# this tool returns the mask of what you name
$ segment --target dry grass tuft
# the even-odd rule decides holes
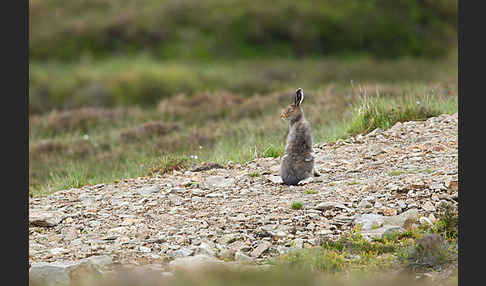
[[[47,154],[51,153],[60,152],[66,149],[68,147],[64,144],[50,139],[44,139],[32,145],[31,149],[31,153],[34,154],[41,154],[39,153]]]
[[[76,130],[86,131],[94,127],[101,122],[111,122],[120,119],[125,113],[123,109],[119,108],[111,109],[107,108],[85,107],[84,108],[62,111],[57,111],[55,110],[49,113],[46,118],[45,124],[43,124],[34,120],[34,124],[36,123],[51,131],[58,133]]]

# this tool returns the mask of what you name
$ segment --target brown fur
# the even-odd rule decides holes
[[[314,158],[312,154],[312,148],[313,142],[310,123],[305,118],[301,105],[303,97],[303,93],[301,89],[298,89],[295,96],[295,102],[282,111],[281,118],[289,121],[289,131],[287,139],[285,154],[281,160],[280,175],[285,184],[295,185],[300,181],[308,178],[313,175],[314,165]]]

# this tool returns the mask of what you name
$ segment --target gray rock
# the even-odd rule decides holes
[[[87,194],[82,194],[79,196],[79,200],[85,205],[90,205],[94,203],[95,199],[95,197],[91,195]]]
[[[216,188],[228,188],[234,185],[235,181],[235,179],[233,178],[226,178],[222,176],[211,176],[207,178],[205,182],[209,187]]]
[[[31,210],[29,210],[29,225],[33,226],[48,227],[52,227],[58,225],[66,216],[66,214],[62,212],[56,211]]]
[[[422,207],[422,209],[426,210],[424,211],[432,212],[436,210],[435,206],[430,202],[427,201]]]
[[[215,256],[215,253],[210,245],[204,242],[201,242],[199,246],[196,248],[195,253],[196,255],[201,254],[209,256]]]
[[[155,193],[159,192],[161,188],[157,185],[153,185],[153,186],[142,187],[142,188],[137,189],[137,191],[140,195],[144,196],[148,196],[154,193]]]
[[[208,192],[204,190],[198,189],[194,189],[191,191],[193,196],[197,196],[201,197],[205,196]]]
[[[86,263],[94,265],[100,267],[104,267],[113,263],[113,260],[111,256],[105,255],[100,255],[98,256],[91,256],[87,258],[81,260],[80,263]]]
[[[287,233],[285,231],[277,230],[279,231],[271,232],[271,233],[274,238],[278,239],[282,239],[286,237],[287,237]]]
[[[240,236],[236,234],[232,233],[231,233],[223,235],[219,240],[219,243],[226,244],[224,245],[234,242],[240,238]]]
[[[53,248],[49,250],[50,253],[54,255],[66,253],[70,252],[64,248]]]
[[[78,233],[75,227],[71,227],[67,228],[63,228],[61,231],[61,232],[63,236],[63,240],[66,241],[71,241],[77,238],[78,237]]]
[[[169,255],[172,258],[182,258],[190,256],[194,253],[194,250],[186,247],[176,250],[171,252]]]
[[[140,246],[139,249],[141,252],[146,253],[150,253],[152,251],[151,248],[142,246]]]
[[[400,189],[401,188],[397,185],[392,183],[390,183],[387,185],[387,189],[391,191],[399,191]]]
[[[429,189],[434,190],[446,190],[446,188],[444,184],[442,183],[436,183],[431,185],[430,184]]]
[[[406,203],[400,200],[398,202],[397,200],[398,207],[402,209],[400,210],[403,210],[407,208],[407,207]]]
[[[187,190],[184,188],[171,188],[168,193],[173,194],[182,194],[186,192]]]
[[[234,242],[229,245],[229,248],[235,251],[247,251],[251,249],[250,246],[243,241],[241,240],[239,240]]]
[[[269,249],[272,244],[270,242],[266,241],[262,241],[258,246],[258,247],[253,250],[250,255],[254,258],[257,258],[261,256],[265,251]]]
[[[237,251],[234,255],[234,257],[235,261],[244,262],[252,262],[253,260],[252,258],[245,254],[239,251]]]
[[[78,282],[89,277],[91,275],[96,275],[100,274],[100,269],[105,266],[112,263],[111,257],[105,256],[98,256],[84,259],[77,262],[59,262],[49,263],[41,262],[32,264],[29,270],[29,285],[58,286],[67,286],[74,282]]]
[[[350,210],[344,204],[336,202],[323,202],[321,203],[320,203],[316,206],[313,208],[322,211],[324,211],[337,208],[338,209]]]
[[[377,128],[375,129],[371,132],[366,135],[368,137],[372,137],[378,135],[378,134],[383,132],[384,130],[381,128]]]
[[[102,223],[96,220],[88,222],[88,225],[94,228],[99,227],[101,224]]]
[[[275,224],[268,224],[261,227],[262,230],[267,232],[270,233],[276,229],[277,225]]]
[[[408,203],[407,208],[412,209],[416,208],[419,206],[415,203],[410,203],[412,204],[409,204]]]
[[[280,176],[267,176],[266,178],[270,181],[276,184],[282,184],[283,182],[283,181]]]
[[[239,214],[236,216],[232,217],[228,217],[228,220],[235,222],[245,222],[250,220],[250,217],[244,214]]]
[[[174,205],[178,206],[182,204],[182,197],[178,196],[179,195],[170,194],[169,193],[168,198]]]
[[[284,246],[280,245],[279,244],[276,248],[278,253],[281,255],[288,253],[292,250],[290,249],[292,248]]]
[[[71,282],[69,275],[71,263],[53,263],[40,262],[32,264],[29,270],[29,284],[33,285],[54,286],[69,285]]]
[[[169,263],[169,267],[172,271],[181,270],[192,270],[221,265],[224,263],[218,259],[214,257],[203,255],[198,255],[178,258],[174,260]]]
[[[234,258],[236,251],[237,250],[225,248],[220,252],[219,257],[225,259],[230,259],[230,260],[234,259]]]
[[[208,198],[218,198],[223,197],[223,194],[219,192],[216,192],[208,194],[205,196]]]
[[[418,210],[414,208],[415,209],[411,209],[404,212],[399,215],[387,217],[383,217],[385,224],[403,227],[406,220],[410,219],[411,220],[418,220],[419,214]]]
[[[364,199],[365,200],[363,200],[359,203],[357,207],[361,209],[367,208],[371,208],[372,206],[372,205],[369,201]]]
[[[362,228],[360,229],[365,230],[372,230],[370,229],[381,227],[384,223],[384,218],[382,215],[374,214],[364,214],[362,215],[357,217],[354,221],[354,225],[360,224]]]
[[[316,233],[318,237],[322,238],[330,235],[333,234],[333,231],[332,231],[328,229],[323,229],[321,230]]]

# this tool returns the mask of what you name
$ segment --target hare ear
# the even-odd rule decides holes
[[[299,106],[302,102],[304,98],[304,94],[302,88],[298,88],[300,89],[297,89],[295,97],[295,105]]]

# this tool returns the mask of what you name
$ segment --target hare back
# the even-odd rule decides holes
[[[286,155],[282,158],[280,170],[280,175],[284,183],[290,185],[295,185],[300,181],[308,178],[313,175],[314,163],[314,158],[312,154],[308,154],[307,156],[298,156]]]
[[[311,128],[310,123],[304,120],[294,124],[290,127],[289,132],[287,139],[286,145],[286,149],[285,154],[302,154],[303,156],[312,152],[313,138],[312,140]]]

